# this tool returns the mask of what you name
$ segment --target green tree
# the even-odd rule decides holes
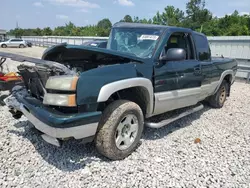
[[[160,23],[164,25],[175,26],[180,26],[182,21],[183,21],[184,17],[184,12],[177,8],[177,9],[173,6],[167,6],[164,10],[164,11],[161,16],[161,22],[163,23]]]
[[[109,30],[112,28],[112,24],[110,20],[107,18],[100,20],[97,25],[97,27]]]
[[[33,29],[34,34],[37,36],[41,36],[42,34],[42,30],[39,28],[35,28],[37,29]]]
[[[159,12],[159,10],[153,18],[153,23],[156,24],[161,24],[162,26],[163,23],[162,16]]]
[[[175,26],[187,27],[192,29],[203,33],[209,36],[215,36],[224,35],[229,36],[246,35],[250,35],[250,15],[240,15],[236,9],[233,14],[222,17],[223,18],[213,17],[211,12],[206,8],[205,0],[189,0],[186,6],[186,10],[185,10],[183,11],[173,6],[167,6],[162,13],[158,11],[154,17],[150,19],[135,17],[132,19],[131,15],[127,15],[120,21],[127,22],[157,24]],[[28,28],[28,29],[21,28],[11,29],[7,34],[18,37],[22,36],[41,35],[46,35],[67,36],[108,36],[111,28],[112,24],[108,18],[100,20],[96,25],[90,25],[82,27],[77,27],[71,22],[66,23],[64,26],[58,26],[52,32],[51,28],[47,27],[43,29],[38,28],[32,29]]]
[[[129,23],[133,22],[133,20],[131,16],[129,15],[125,15],[125,17],[120,21],[123,22],[131,22]]]
[[[67,36],[66,29],[65,31],[65,26],[58,26],[60,27],[56,27],[53,32],[53,35],[56,36]]]
[[[65,34],[68,36],[73,36],[72,30],[73,32],[73,30],[76,26],[71,22],[67,23],[65,25]]]
[[[43,36],[47,36],[52,35],[52,31],[50,27],[47,27],[42,30],[42,34]]]
[[[97,35],[100,36],[108,36],[112,27],[112,24],[110,20],[106,18],[98,22],[97,27]]]
[[[212,14],[209,10],[205,8],[206,2],[205,4],[205,0],[191,0],[187,3],[186,8],[186,12],[187,16],[185,19],[184,26],[195,30],[201,28],[202,28],[203,25],[211,20],[212,20]]]
[[[15,30],[14,28],[14,33],[15,37],[19,37],[24,36],[24,30],[20,28],[16,28]]]

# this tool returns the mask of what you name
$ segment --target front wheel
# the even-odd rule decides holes
[[[140,107],[135,103],[130,101],[124,100],[119,100],[112,103],[104,110],[103,115],[99,124],[99,129],[96,136],[95,143],[97,150],[103,155],[110,159],[114,160],[118,160],[123,159],[132,153],[136,149],[138,145],[143,131],[144,123],[144,119],[142,111]]]
[[[3,48],[7,48],[7,45],[6,44],[2,44],[1,47]]]
[[[224,80],[220,86],[220,87],[216,93],[212,96],[210,97],[208,101],[211,106],[215,108],[222,108],[225,102],[228,95],[229,89],[229,83]]]
[[[24,48],[25,47],[22,43],[21,45],[20,43],[19,48]]]

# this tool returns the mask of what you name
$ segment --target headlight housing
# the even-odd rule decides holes
[[[68,94],[70,95],[64,94],[57,94],[47,93],[44,95],[43,104],[49,105],[60,106],[74,107],[77,106],[76,103],[76,95],[74,94]]]
[[[66,75],[62,76],[55,76],[49,77],[49,78],[46,83],[45,88],[48,89],[54,90],[67,91],[74,91],[76,90],[77,80],[78,82],[78,77],[76,76],[69,75]]]

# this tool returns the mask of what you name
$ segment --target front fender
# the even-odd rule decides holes
[[[143,73],[138,70],[143,70],[140,65],[131,63],[129,64],[123,64],[111,65],[102,67],[84,72],[80,75],[77,85],[77,104],[80,105],[98,103],[107,101],[112,94],[120,90],[133,87],[143,87],[148,93],[150,103],[147,110],[147,113],[152,113],[153,109],[153,90],[152,81],[149,79],[144,77]]]
[[[138,77],[140,75],[136,70],[136,64],[118,64],[116,65],[112,65],[101,67],[84,72],[80,75],[77,85],[77,104],[80,105],[87,104],[96,103],[98,98],[99,93],[102,87],[103,86],[112,82],[121,80],[126,79]]]

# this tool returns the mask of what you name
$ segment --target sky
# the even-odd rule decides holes
[[[132,17],[137,16],[140,18],[152,18],[157,11],[163,12],[165,6],[172,5],[184,11],[188,0],[0,0],[0,29],[10,30],[16,27],[17,21],[20,28],[34,28],[41,27],[39,28],[49,27],[53,28],[57,26],[61,26],[70,21],[71,21],[78,26],[83,26],[91,24],[97,24],[98,21],[104,18],[109,18],[113,24],[121,19],[128,14],[132,16]],[[206,0],[207,7],[215,16],[221,17],[227,14],[231,14],[236,9],[241,13],[250,13],[250,0]]]

